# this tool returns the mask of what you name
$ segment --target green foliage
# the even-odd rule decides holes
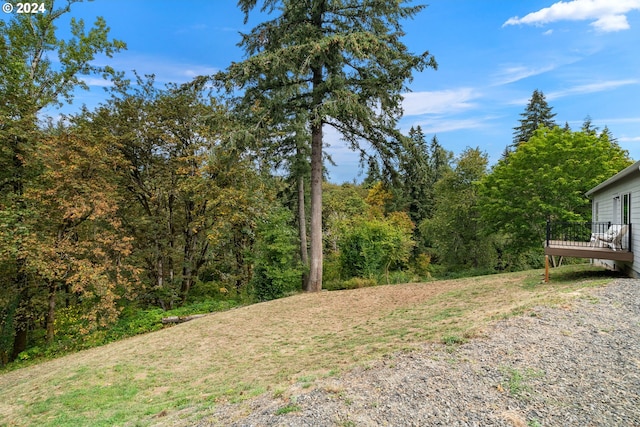
[[[15,330],[14,322],[15,312],[17,308],[19,300],[17,297],[4,292],[0,294],[0,366],[6,365],[9,361],[13,348],[13,342]]]
[[[403,44],[401,20],[413,18],[424,6],[407,6],[400,2],[364,2],[353,0],[330,2],[315,0],[305,3],[289,0],[266,0],[261,11],[281,13],[273,19],[259,24],[243,37],[240,45],[246,51],[247,59],[231,65],[227,71],[216,76],[216,81],[231,92],[238,87],[244,90],[238,106],[239,114],[268,131],[267,143],[280,142],[276,136],[292,130],[290,123],[307,124],[310,132],[307,151],[297,144],[287,144],[284,151],[310,152],[311,183],[310,260],[308,290],[317,291],[322,287],[322,262],[323,238],[322,233],[323,125],[330,125],[337,129],[352,148],[359,149],[363,140],[367,141],[388,166],[396,158],[397,122],[401,115],[402,94],[414,71],[438,66],[429,52],[414,54]],[[255,0],[241,0],[239,4],[246,18],[257,5]],[[252,144],[254,149],[261,150],[264,140],[258,137]]]
[[[525,395],[529,395],[534,392],[535,392],[528,383],[532,379],[538,378],[544,376],[544,372],[535,370],[531,368],[527,368],[523,371],[510,367],[506,367],[502,368],[503,374],[507,377],[507,381],[503,385],[506,390],[508,390],[509,394],[515,397],[525,397]]]
[[[427,241],[431,243],[440,262],[450,268],[471,268],[475,269],[493,265],[495,261],[495,251],[493,247],[492,238],[484,235],[478,204],[478,182],[485,176],[488,162],[486,154],[477,149],[466,149],[457,159],[455,168],[445,173],[435,186],[436,194],[433,216],[420,224],[421,233]]]
[[[3,324],[0,354],[8,354],[8,337],[15,336],[10,358],[26,350],[30,336],[36,336],[41,330],[35,321],[43,318],[46,311],[47,338],[51,340],[56,294],[61,289],[74,288],[75,295],[83,295],[86,302],[93,300],[85,314],[97,322],[111,319],[113,310],[102,310],[116,299],[113,290],[115,272],[106,280],[105,268],[101,273],[100,251],[112,245],[99,243],[90,249],[91,243],[101,240],[100,229],[108,220],[98,224],[104,211],[94,206],[83,196],[93,176],[91,168],[83,167],[74,154],[86,148],[85,154],[96,154],[94,141],[75,141],[77,147],[65,151],[55,129],[44,130],[40,126],[41,113],[46,107],[62,105],[72,99],[76,88],[88,89],[82,76],[100,76],[106,79],[120,77],[110,66],[95,66],[95,58],[102,55],[109,57],[126,47],[122,41],[108,39],[109,30],[103,18],[97,18],[91,28],[86,29],[84,21],[71,18],[68,39],[59,39],[58,23],[66,18],[76,0],[66,1],[63,7],[54,8],[53,0],[45,0],[45,12],[34,14],[12,14],[9,20],[0,20],[0,150],[0,258],[9,265],[0,267],[4,274],[0,274],[0,293],[7,292],[18,298],[18,305],[10,321]],[[88,155],[84,165],[93,163],[98,171],[111,157],[103,153],[94,157]],[[76,228],[86,220],[93,222],[95,235],[88,239]],[[57,171],[64,171],[58,187],[48,187]]]
[[[378,281],[370,278],[353,277],[346,280],[335,279],[331,280],[325,280],[325,289],[332,291],[337,290],[345,290],[362,288],[374,286],[378,285]]]
[[[508,240],[504,249],[517,254],[536,248],[541,249],[547,219],[566,221],[589,221],[591,213],[590,202],[584,193],[631,164],[627,152],[623,150],[605,134],[599,135],[568,131],[557,127],[553,129],[541,128],[525,143],[519,145],[506,161],[500,161],[489,175],[484,178],[480,187],[480,209],[483,221],[491,233],[502,232]]]
[[[277,208],[272,211],[265,220],[258,225],[254,260],[255,264],[252,282],[255,296],[260,301],[275,299],[296,291],[301,288],[302,269],[295,255],[297,251],[296,229],[291,226],[292,216],[290,212],[283,208]]]
[[[412,249],[415,243],[412,239],[412,230],[413,226],[407,215],[403,213],[397,213],[390,217],[371,218],[362,217],[353,221],[342,233],[339,244],[340,250],[340,263],[343,276],[348,277],[363,277],[372,279],[383,273],[388,277],[389,269],[402,267],[408,263]]]
[[[442,343],[449,346],[463,344],[467,341],[464,337],[461,337],[457,335],[447,335],[442,338]]]
[[[159,308],[154,308],[142,309],[132,306],[119,320],[115,325],[108,329],[104,335],[103,342],[107,343],[128,337],[155,331],[165,327],[162,323],[162,318],[174,316],[187,316],[197,314],[202,314],[228,310],[239,305],[239,301],[235,299],[209,299],[194,303],[188,304],[175,309],[165,311]]]
[[[409,132],[408,137],[403,139],[403,151],[399,161],[399,168],[401,183],[401,198],[407,206],[407,210],[411,219],[414,223],[418,223],[427,218],[430,217],[433,203],[433,192],[437,174],[432,164],[432,159],[424,135],[420,126],[416,128],[411,128]]]
[[[290,404],[276,410],[275,413],[276,416],[280,415],[284,415],[290,413],[300,411],[300,406],[296,404]]]
[[[415,258],[412,265],[413,269],[415,273],[424,278],[430,278],[432,270],[431,259],[431,255],[424,253],[419,253]]]
[[[518,147],[518,145],[529,140],[534,134],[537,129],[543,127],[550,129],[554,128],[556,125],[553,119],[556,114],[551,112],[552,108],[547,104],[544,94],[536,89],[533,93],[531,98],[524,112],[520,114],[522,118],[519,126],[514,128],[514,135],[512,147]]]
[[[369,209],[365,199],[367,192],[363,187],[345,183],[341,185],[337,185],[329,183],[323,183],[323,233],[325,246],[328,251],[326,263],[333,253],[338,253],[338,242],[344,225],[352,219],[361,215]],[[330,280],[330,276],[325,278]]]
[[[130,337],[159,330],[169,326],[163,325],[162,318],[176,316],[185,316],[225,311],[249,302],[235,298],[227,298],[225,299],[207,299],[171,310],[165,311],[160,308],[142,308],[134,304],[129,304],[117,321],[108,327],[94,330],[88,334],[84,333],[80,330],[86,323],[82,317],[82,312],[75,306],[59,309],[56,318],[56,328],[58,332],[55,341],[49,344],[39,341],[42,345],[35,345],[18,355],[18,361],[23,362],[36,361],[60,356],[68,353],[103,345]]]

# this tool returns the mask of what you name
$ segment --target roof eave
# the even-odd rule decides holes
[[[626,177],[630,175],[635,172],[640,171],[640,161],[638,161],[626,168],[615,175],[596,186],[585,193],[586,196],[589,197],[593,194],[605,188]]]

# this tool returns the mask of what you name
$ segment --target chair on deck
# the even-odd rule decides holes
[[[606,233],[596,233],[592,234],[592,241],[595,247],[608,247],[615,251],[617,250],[621,250],[622,248],[623,239],[627,232],[628,226],[626,225],[612,225]]]

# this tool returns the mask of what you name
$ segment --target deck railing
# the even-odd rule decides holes
[[[621,230],[624,225],[620,224],[614,224],[610,222],[564,222],[548,221],[546,231],[546,246],[549,247],[551,243],[555,246],[582,247],[590,247],[606,245],[606,236]],[[632,233],[632,228],[631,224],[627,224],[626,232],[621,235],[619,241],[620,246],[615,248],[616,250],[631,251]]]

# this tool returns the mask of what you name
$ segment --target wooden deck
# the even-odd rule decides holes
[[[548,255],[572,257],[611,260],[633,262],[633,252],[626,250],[613,250],[609,248],[595,247],[589,242],[577,242],[554,240],[550,240],[547,247],[545,245],[545,254]]]

